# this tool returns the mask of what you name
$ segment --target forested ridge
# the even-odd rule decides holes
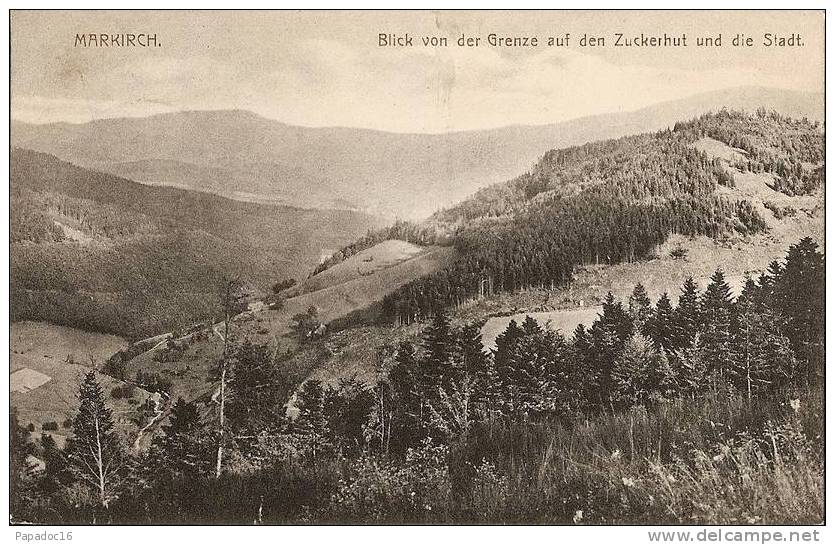
[[[734,187],[733,173],[718,160],[694,148],[694,141],[706,136],[746,147],[751,169],[763,169],[775,175],[775,187],[789,194],[814,191],[822,182],[823,133],[815,123],[787,119],[775,113],[759,112],[755,114],[721,111],[660,132],[548,152],[532,171],[509,182],[484,189],[456,207],[438,213],[426,223],[445,233],[454,228],[453,242],[461,258],[445,270],[410,283],[385,299],[384,307],[389,318],[401,323],[424,319],[444,307],[494,292],[566,284],[576,265],[629,262],[646,258],[671,234],[702,235],[717,238],[734,234],[751,235],[767,230],[766,221],[748,200],[721,195],[715,191],[718,185]],[[777,159],[763,167],[763,157]]]
[[[217,290],[225,278],[240,278],[258,290],[266,291],[278,278],[300,276],[313,266],[322,247],[332,247],[349,241],[377,223],[367,215],[345,211],[308,210],[235,201],[209,194],[166,187],[153,187],[75,166],[45,154],[14,148],[11,154],[11,307],[13,320],[39,320],[137,339],[188,325],[220,314]]]

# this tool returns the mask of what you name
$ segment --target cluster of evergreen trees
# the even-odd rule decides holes
[[[520,326],[513,320],[496,341],[496,348],[489,354],[482,353],[477,323],[453,332],[444,314],[439,311],[425,331],[422,351],[405,342],[397,349],[396,365],[389,376],[397,423],[392,429],[412,430],[408,444],[414,444],[423,432],[461,430],[471,421],[500,416],[523,421],[597,411],[610,407],[653,403],[662,398],[699,395],[709,388],[735,386],[750,398],[799,381],[814,381],[823,368],[824,310],[824,263],[815,243],[807,238],[790,248],[784,265],[775,261],[758,279],[748,278],[740,296],[734,298],[721,270],[717,270],[702,294],[691,277],[682,286],[677,305],[664,293],[653,306],[642,284],[636,286],[626,305],[607,295],[600,317],[588,329],[580,324],[570,338],[544,327],[529,316]]]
[[[455,245],[459,252],[458,260],[443,270],[407,284],[384,299],[383,308],[389,318],[401,323],[409,323],[430,317],[441,309],[496,292],[536,287],[554,287],[570,282],[574,267],[581,264],[633,262],[647,257],[672,233],[715,237],[733,230],[746,234],[756,233],[765,229],[765,222],[747,201],[731,201],[716,197],[679,196],[665,200],[631,202],[610,194],[602,187],[569,197],[554,197],[506,222],[475,225],[457,236]]]
[[[736,388],[750,400],[802,382],[817,382],[823,370],[824,330],[824,260],[816,245],[808,237],[791,247],[783,264],[775,261],[757,280],[750,278],[736,299],[720,270],[715,273],[703,293],[690,278],[682,286],[676,305],[665,293],[653,304],[640,284],[625,303],[608,296],[599,317],[588,329],[579,325],[569,338],[528,318],[521,324],[512,321],[488,353],[481,344],[481,322],[454,328],[444,312],[437,312],[417,345],[407,341],[381,354],[380,380],[371,386],[350,378],[329,387],[312,378],[298,388],[280,364],[277,348],[247,342],[231,343],[224,361],[224,388],[199,403],[178,400],[145,451],[132,451],[117,430],[94,371],[86,376],[79,391],[80,407],[72,423],[72,437],[62,449],[46,434],[34,445],[12,414],[12,512],[15,520],[122,522],[191,520],[193,506],[217,499],[235,503],[235,494],[216,490],[243,484],[233,476],[289,463],[314,469],[323,462],[369,455],[397,459],[427,440],[451,442],[480,421],[538,422],[551,419],[564,419],[680,397],[698,397],[709,389]],[[42,472],[29,468],[29,455],[39,456],[47,465]],[[287,403],[298,408],[296,417],[287,417]]]

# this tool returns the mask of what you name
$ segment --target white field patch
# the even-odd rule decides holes
[[[767,172],[758,173],[741,171],[730,164],[734,161],[746,159],[747,154],[744,150],[733,148],[722,142],[708,137],[702,137],[692,146],[712,158],[719,158],[729,172],[733,175],[735,188],[720,186],[716,189],[719,194],[735,199],[744,199],[750,202],[767,224],[772,234],[781,234],[794,231],[794,221],[790,216],[779,220],[766,205],[792,209],[814,215],[822,200],[821,195],[799,196],[789,196],[774,189],[775,176]]]
[[[431,250],[431,249],[400,240],[387,240],[362,251],[318,274],[302,282],[299,286],[288,291],[287,295],[291,297],[305,293],[335,286],[359,278],[372,276],[381,271],[397,265]]]
[[[43,385],[52,380],[50,376],[28,368],[24,368],[13,372],[10,376],[10,392],[27,393]]]
[[[93,240],[91,237],[83,232],[57,220],[53,220],[53,223],[57,226],[62,229],[64,236],[68,239],[80,243],[87,243]]]
[[[743,149],[733,148],[722,142],[709,137],[703,137],[694,143],[693,147],[702,152],[706,153],[709,157],[722,159],[729,162],[745,159],[748,155]]]
[[[515,314],[510,316],[494,317],[489,319],[481,329],[482,343],[485,349],[494,349],[496,345],[496,338],[505,331],[511,320],[515,320],[520,326],[528,315],[535,319],[540,325],[562,333],[565,337],[570,337],[577,326],[581,324],[588,327],[597,319],[602,310],[602,306],[596,306],[541,312],[532,312]]]

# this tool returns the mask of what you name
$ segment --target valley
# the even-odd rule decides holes
[[[791,414],[771,396],[778,384],[814,407],[821,366],[820,316],[794,304],[816,309],[824,246],[823,127],[762,109],[749,113],[723,110],[680,121],[662,130],[547,151],[527,172],[485,187],[422,221],[393,223],[348,209],[301,209],[244,202],[162,185],[145,185],[73,165],[43,153],[13,149],[13,196],[22,206],[12,228],[12,403],[33,440],[43,431],[65,446],[77,390],[86,372],[95,369],[118,431],[136,458],[150,467],[181,467],[179,448],[189,457],[183,472],[200,471],[200,479],[257,479],[269,492],[290,472],[321,465],[330,484],[304,472],[304,478],[331,491],[317,500],[320,520],[330,520],[349,486],[385,471],[406,471],[416,454],[464,468],[489,454],[502,478],[532,479],[527,466],[514,466],[510,435],[519,434],[545,473],[602,498],[614,493],[611,482],[589,485],[595,474],[618,482],[626,418],[646,434],[622,461],[652,491],[654,470],[645,465],[662,413],[682,422],[668,432],[681,441],[689,428],[705,452],[726,440],[683,409],[685,401],[731,426],[747,426],[762,435],[765,416],[789,423]],[[540,481],[551,512],[570,521],[574,500],[598,523],[617,517],[603,498],[591,507]],[[770,335],[758,383],[742,372],[742,320],[751,335]],[[673,456],[676,447],[658,437],[658,468],[686,476],[695,469]],[[539,521],[535,507],[518,516],[510,503],[502,503],[501,521]],[[573,457],[579,452],[613,462],[588,473]],[[567,465],[554,464],[543,453],[549,440],[563,452]],[[380,516],[430,521],[432,516],[408,511]],[[708,520],[698,505],[678,498],[695,520]],[[626,492],[620,497],[639,513],[648,508]],[[370,458],[388,464],[371,470],[358,466]],[[816,475],[803,474],[800,485],[814,488]],[[596,442],[578,445],[573,429]],[[811,282],[800,295],[793,292],[795,282]],[[813,501],[797,517],[815,516]],[[304,502],[284,507],[294,518]],[[219,476],[208,469],[217,459],[222,467]],[[466,509],[447,498],[444,509]],[[528,507],[541,500],[523,495]],[[816,417],[803,414],[805,427]]]

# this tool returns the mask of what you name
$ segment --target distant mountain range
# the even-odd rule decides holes
[[[105,119],[83,124],[60,123],[41,125],[12,122],[12,145],[48,153],[83,167],[99,170],[147,184],[166,185],[213,193],[239,200],[285,204],[309,208],[359,210],[380,216],[416,219],[458,202],[480,188],[514,177],[527,170],[548,150],[665,128],[680,120],[723,107],[752,110],[762,106],[796,118],[823,119],[823,95],[767,88],[745,87],[707,93],[630,112],[618,112],[541,126],[511,126],[497,129],[436,134],[402,134],[352,128],[311,128],[288,125],[239,110],[182,112],[142,118]]]

